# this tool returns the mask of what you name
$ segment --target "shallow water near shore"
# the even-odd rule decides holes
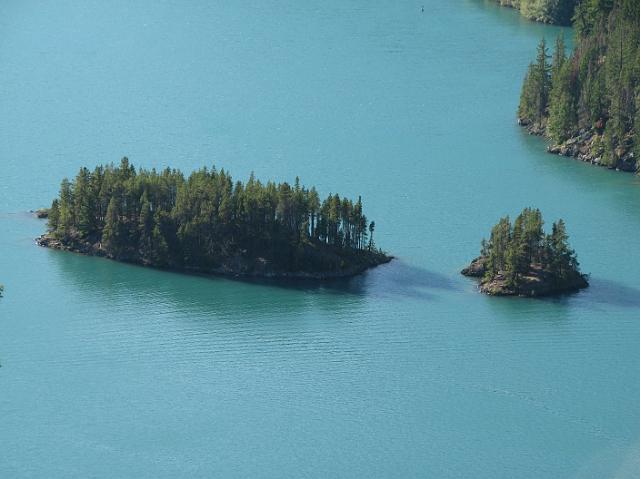
[[[523,132],[514,122],[521,78],[542,34],[551,40],[561,29],[522,21],[516,12],[481,1],[425,2],[425,12],[411,2],[237,2],[8,1],[0,4],[0,166],[0,281],[6,288],[0,303],[0,477],[373,477],[578,478],[633,477],[640,468],[640,287],[635,239],[640,237],[640,179],[544,153],[544,142]],[[350,281],[292,285],[189,276],[40,248],[32,241],[46,226],[25,211],[50,204],[62,177],[74,175],[78,168],[118,160],[126,154],[135,165],[192,169],[214,164],[245,180],[253,169],[258,178],[294,181],[295,175],[321,192],[363,197],[366,213],[377,222],[376,242],[398,258]],[[541,300],[485,297],[458,271],[478,253],[480,240],[501,215],[516,213],[529,204],[542,210],[548,222],[564,217],[584,271],[591,274],[591,287],[574,295]]]

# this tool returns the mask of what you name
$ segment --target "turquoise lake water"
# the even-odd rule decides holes
[[[640,253],[640,179],[545,154],[542,140],[525,135],[514,123],[520,80],[541,36],[553,39],[560,29],[526,22],[514,12],[479,0],[423,1],[424,5],[401,1],[248,2],[186,1],[2,1],[0,7],[0,280],[6,287],[0,306],[0,478],[336,477],[633,478],[640,472]],[[73,176],[80,166],[117,161],[126,154],[136,166],[192,169],[215,163],[243,179],[253,170],[260,179],[292,180],[297,176],[322,191],[363,197],[367,214],[377,222],[377,243],[399,259],[346,283],[292,286],[184,276],[38,248],[32,240],[46,228],[26,211],[50,204],[63,176]],[[457,272],[478,252],[480,240],[500,217],[530,205],[541,208],[549,222],[563,216],[592,288],[573,296],[546,300],[486,298]]]

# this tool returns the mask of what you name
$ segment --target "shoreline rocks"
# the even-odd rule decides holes
[[[164,270],[197,275],[233,277],[235,278],[254,279],[297,280],[326,280],[348,278],[359,275],[367,270],[392,261],[395,257],[375,252],[364,251],[360,262],[353,266],[337,271],[318,272],[300,271],[285,271],[273,269],[269,261],[264,258],[246,258],[239,253],[224,259],[218,267],[212,268],[201,268],[189,266],[183,267],[162,267],[154,265],[134,257],[117,257],[107,254],[100,243],[92,243],[88,241],[75,241],[71,244],[63,242],[47,234],[44,234],[34,240],[38,246],[64,251],[105,258],[121,262]]]
[[[546,148],[549,153],[572,158],[581,161],[613,170],[627,172],[637,172],[639,165],[632,148],[632,140],[630,135],[624,138],[619,146],[614,150],[614,158],[608,160],[604,157],[602,144],[603,140],[601,132],[594,128],[580,130],[576,135],[559,144],[551,144]],[[526,129],[530,134],[547,138],[545,126],[539,124],[535,124],[523,119],[518,119],[518,124]]]
[[[479,289],[482,293],[493,296],[507,296],[536,297],[551,296],[574,292],[589,286],[588,276],[577,272],[570,274],[560,281],[548,272],[535,265],[531,265],[530,269],[527,274],[520,277],[517,287],[510,285],[504,272],[500,271],[490,279],[485,277],[487,261],[487,257],[477,257],[469,265],[460,272],[466,277],[480,278]]]

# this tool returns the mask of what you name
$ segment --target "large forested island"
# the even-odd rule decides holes
[[[565,45],[561,37],[556,40],[555,50],[551,59],[545,40],[539,44],[536,61],[530,65],[524,80],[518,112],[519,123],[532,133],[547,136],[553,143],[549,148],[550,152],[573,157],[595,164],[624,171],[638,171],[640,150],[640,0],[584,0],[577,5],[573,20],[575,31],[575,48],[569,57],[565,57]]]
[[[565,224],[562,219],[553,224],[551,234],[545,234],[543,230],[543,218],[539,209],[525,208],[512,225],[509,217],[502,218],[492,229],[489,241],[483,240],[480,256],[472,261],[468,267],[462,270],[463,275],[481,278],[480,290],[488,295],[533,296],[544,296],[574,291],[588,287],[587,276],[581,273],[575,252],[569,247]]]
[[[306,189],[296,178],[295,184],[268,182],[264,185],[252,175],[246,183],[236,182],[223,170],[202,168],[186,177],[182,172],[172,169],[161,171],[137,169],[125,157],[119,165],[98,166],[92,172],[82,167],[74,180],[62,180],[59,197],[54,200],[48,213],[48,232],[37,240],[39,245],[156,267],[197,273],[242,276],[322,279],[351,276],[392,259],[375,246],[373,238],[375,223],[366,219],[361,199],[355,201],[332,194],[322,202],[315,188]]]

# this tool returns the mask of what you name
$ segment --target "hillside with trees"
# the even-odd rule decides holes
[[[523,16],[531,20],[547,23],[562,25],[570,25],[574,12],[578,0],[496,0],[500,5],[518,9]]]
[[[524,79],[518,111],[519,123],[528,128],[531,133],[547,136],[553,143],[549,148],[550,152],[573,157],[595,164],[625,171],[637,171],[640,152],[640,33],[640,0],[585,0],[576,9],[574,20],[576,38],[574,51],[567,58],[563,37],[558,37],[552,56],[544,39],[539,43],[536,59],[529,67]]]
[[[224,170],[202,168],[186,177],[180,170],[138,170],[124,157],[119,166],[98,166],[92,171],[82,167],[73,181],[64,179],[61,184],[59,197],[54,200],[48,213],[48,233],[37,240],[40,245],[157,267],[202,273],[254,276],[327,278],[353,275],[392,259],[376,248],[374,240],[375,223],[365,216],[361,199],[355,201],[332,194],[321,200],[315,188],[306,189],[297,178],[294,184],[268,182],[263,184],[252,175],[246,183],[236,181]]]
[[[544,234],[542,213],[537,209],[525,208],[518,216],[512,224],[509,217],[504,217],[492,228],[489,240],[482,240],[480,256],[462,271],[463,275],[481,278],[480,291],[490,295],[542,296],[578,290],[588,286],[587,277],[581,273],[575,252],[570,248],[565,225],[562,219],[553,224],[551,233]]]

